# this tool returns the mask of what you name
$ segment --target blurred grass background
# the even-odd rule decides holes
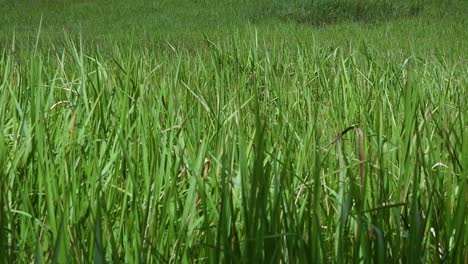
[[[4,46],[8,44],[14,33],[19,47],[34,44],[42,20],[41,40],[45,42],[50,41],[57,43],[63,41],[64,34],[81,37],[83,42],[91,42],[104,48],[110,43],[120,43],[127,46],[133,44],[150,48],[160,48],[168,42],[175,46],[197,49],[204,46],[204,35],[221,41],[228,36],[248,37],[255,30],[265,43],[280,39],[299,41],[304,45],[312,45],[331,46],[365,43],[370,46],[386,51],[427,54],[432,53],[442,53],[452,57],[462,56],[467,49],[468,5],[467,1],[455,1],[451,0],[435,1],[412,0],[408,1],[368,0],[301,0],[283,1],[249,0],[237,1],[225,0],[219,1],[197,0],[159,1],[137,0],[133,1],[117,0],[84,1],[58,0],[20,1],[0,0],[0,7],[3,14],[0,18],[0,37]]]

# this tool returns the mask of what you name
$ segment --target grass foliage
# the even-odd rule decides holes
[[[84,44],[79,38],[67,37],[60,44],[41,41],[40,31],[30,44],[3,42],[0,61],[0,263],[25,262],[46,263],[158,263],[219,262],[268,263],[430,263],[434,262],[463,263],[468,261],[467,203],[468,195],[468,77],[467,58],[460,51],[464,45],[452,38],[453,52],[449,56],[436,52],[403,53],[393,50],[382,51],[381,46],[357,39],[331,48],[319,44],[307,45],[299,38],[294,41],[260,36],[255,32],[239,32],[218,40],[205,36],[196,48],[167,44],[165,49],[104,43]],[[371,11],[374,5],[363,5],[363,20],[377,21]],[[357,17],[345,13],[353,6],[342,10],[336,18],[348,23]],[[292,17],[301,19],[309,11],[302,9]],[[276,14],[290,20],[289,10]],[[400,7],[412,16],[413,6]],[[273,1],[272,6],[284,5]]]
[[[462,64],[447,64],[443,60],[412,58],[397,63],[362,47],[350,52],[339,48],[331,52],[316,48],[285,49],[279,42],[271,52],[255,42],[232,41],[225,48],[207,40],[210,52],[191,55],[183,50],[165,54],[152,54],[141,50],[115,49],[112,57],[101,57],[100,53],[83,54],[79,45],[70,41],[64,53],[3,53],[0,58],[1,80],[1,138],[2,208],[3,256],[10,260],[95,261],[107,259],[114,262],[220,260],[304,262],[337,260],[426,262],[436,260],[462,263],[467,254],[466,211],[466,157],[468,150],[467,68]],[[330,145],[338,133],[352,125],[365,135],[363,145],[348,132]]]
[[[381,23],[397,19],[416,17],[424,10],[424,3],[417,1],[407,1],[403,2],[397,1],[384,1],[380,0],[366,1],[344,0],[331,0],[327,1],[321,0],[312,1],[304,0],[297,0],[293,1],[274,1],[265,3],[265,16],[276,17],[282,20],[297,23],[318,26],[325,26],[325,25],[355,22],[367,24]]]

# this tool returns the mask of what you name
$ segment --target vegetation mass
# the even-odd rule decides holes
[[[26,262],[79,263],[189,263],[193,262],[290,263],[468,263],[468,188],[468,1],[369,0],[215,1],[202,0],[64,1],[55,0],[23,1],[0,0],[0,94],[0,263]]]

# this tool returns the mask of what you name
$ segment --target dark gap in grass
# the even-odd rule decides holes
[[[316,0],[312,1],[306,1],[300,0],[292,3],[276,2],[265,4],[262,8],[265,17],[274,17],[284,22],[289,22],[320,27],[325,26],[353,22],[371,25],[388,22],[394,20],[416,17],[423,11],[424,7],[421,3],[413,1],[404,2],[379,0],[375,1],[366,0],[356,1],[342,0],[320,1]]]

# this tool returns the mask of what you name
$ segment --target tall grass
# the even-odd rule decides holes
[[[394,20],[416,17],[422,13],[425,7],[431,8],[431,1],[424,4],[419,0],[401,1],[371,0],[330,0],[326,1],[320,0],[294,0],[289,2],[281,1],[264,1],[263,5],[265,9],[264,16],[271,16],[283,21],[316,26],[324,26],[332,24],[355,22],[366,24],[371,24],[387,22]]]
[[[0,258],[2,262],[104,263],[161,262],[265,262],[284,263],[347,262],[464,263],[468,255],[467,211],[468,123],[468,69],[463,61],[448,62],[442,57],[407,57],[404,61],[362,46],[330,50],[312,46],[291,47],[281,42],[265,45],[255,37],[250,41],[233,40],[222,43],[206,40],[207,50],[196,52],[180,49],[163,52],[117,46],[108,54],[97,49],[84,51],[79,41],[69,40],[62,51],[50,49],[11,52],[6,49],[0,54]]]

